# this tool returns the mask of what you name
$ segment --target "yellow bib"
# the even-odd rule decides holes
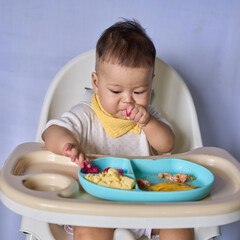
[[[140,134],[141,130],[141,127],[135,123],[130,120],[127,120],[113,117],[113,116],[108,113],[102,108],[98,95],[94,94],[92,98],[91,105],[103,127],[109,136],[116,138],[125,134],[126,133],[133,133]]]

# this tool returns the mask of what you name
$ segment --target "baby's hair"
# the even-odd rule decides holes
[[[130,67],[134,68],[141,67],[154,67],[155,58],[156,54],[156,50],[153,43],[146,33],[145,29],[135,20],[127,20],[123,19],[125,20],[116,23],[110,27],[105,30],[102,34],[97,43],[96,49],[97,57],[97,61],[104,61],[109,62],[114,64],[118,64],[125,67]]]

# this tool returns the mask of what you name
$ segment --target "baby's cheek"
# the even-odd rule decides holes
[[[113,107],[115,106],[113,106],[109,103],[104,103],[106,104],[102,104],[103,109],[108,113],[112,115],[114,115],[114,114],[116,111],[117,110]]]

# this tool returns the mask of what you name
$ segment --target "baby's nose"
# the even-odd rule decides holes
[[[123,103],[128,104],[130,104],[134,102],[134,100],[131,94],[126,94],[123,99]]]

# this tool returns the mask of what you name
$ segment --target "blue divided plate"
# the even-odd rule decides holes
[[[161,179],[157,177],[158,173],[162,173],[165,172],[173,174],[182,173],[186,173],[196,178],[187,182],[190,185],[196,186],[196,189],[181,191],[155,192],[140,189],[136,182],[135,188],[132,190],[123,190],[101,186],[93,183],[84,178],[85,174],[79,170],[79,179],[82,186],[86,192],[97,197],[108,200],[130,202],[171,202],[190,201],[199,200],[207,196],[211,191],[214,181],[214,175],[206,168],[198,164],[188,161],[174,158],[158,159],[132,159],[109,157],[105,157],[103,158],[96,159],[91,162],[93,166],[97,165],[100,171],[108,167],[112,167],[116,169],[123,169],[124,173],[123,174],[135,180],[139,178],[150,181],[152,186],[153,185],[167,180]]]

